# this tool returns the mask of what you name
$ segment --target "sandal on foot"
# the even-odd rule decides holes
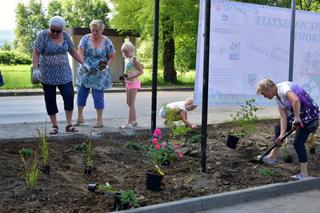
[[[75,127],[72,125],[67,125],[66,128],[66,130],[64,131],[69,132],[78,132],[79,130]]]
[[[57,134],[58,132],[58,126],[52,126],[50,130],[49,129],[49,134]]]
[[[138,122],[136,121],[135,121],[131,123],[132,128],[133,127],[137,127],[138,126]]]
[[[102,124],[96,124],[92,127],[95,128],[103,128],[105,126]]]
[[[73,126],[79,126],[83,124],[84,124],[84,119],[83,121],[77,120]]]
[[[128,123],[126,124],[124,124],[119,127],[121,129],[131,129],[132,127],[132,125]]]

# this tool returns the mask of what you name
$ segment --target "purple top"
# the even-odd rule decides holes
[[[286,82],[288,81],[277,84],[278,90],[278,92],[280,99],[276,98],[276,103],[277,101],[278,106],[286,110],[288,115],[288,119],[290,123],[292,123],[294,118],[293,109],[292,105],[288,98],[287,99],[286,92],[291,91],[297,95],[299,99],[300,103],[300,118],[303,124],[307,124],[314,120],[319,119],[319,108],[318,106],[306,91],[298,85],[292,82]]]

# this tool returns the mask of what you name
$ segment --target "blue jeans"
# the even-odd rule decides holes
[[[312,133],[316,132],[317,129],[319,124],[319,120],[318,119],[316,120],[309,122],[311,123],[305,124],[303,128],[298,128],[296,131],[293,144],[298,157],[300,163],[304,163],[308,161],[306,148],[305,147],[305,143],[307,140],[310,133]],[[275,128],[275,139],[279,137],[280,135],[280,125],[276,125]],[[286,132],[291,130],[290,129],[293,127],[288,123]]]
[[[64,102],[64,109],[68,111],[72,111],[74,107],[74,102],[73,104],[74,98],[74,94],[73,85],[72,81],[68,83],[61,85],[50,85],[42,84],[44,92],[44,96],[45,100],[46,108],[48,115],[53,115],[57,113],[58,113],[58,109],[56,99],[56,89],[58,86],[60,93],[63,98]]]
[[[94,105],[95,109],[101,110],[104,109],[104,92],[105,91],[101,90],[92,89],[92,96],[94,101]],[[82,107],[86,106],[86,102],[90,91],[90,88],[87,88],[82,85],[80,86],[78,86],[77,105]]]

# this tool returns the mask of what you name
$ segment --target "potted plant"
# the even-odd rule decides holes
[[[240,110],[236,112],[236,114],[231,115],[232,119],[232,122],[236,127],[231,131],[229,133],[226,144],[229,148],[235,149],[240,138],[243,138],[249,135],[254,132],[256,127],[255,123],[257,119],[256,112],[259,108],[255,106],[255,100],[256,99],[253,98],[245,100],[245,104],[241,106]]]
[[[104,183],[106,184],[88,184],[88,190],[92,192],[94,192],[97,190],[103,191],[104,192],[108,195],[110,195],[114,197],[114,206],[113,210],[123,210],[128,209],[139,206],[139,201],[137,196],[134,191],[130,190],[122,190],[118,191],[113,188],[109,183]]]
[[[40,141],[39,146],[40,152],[42,156],[43,163],[42,164],[41,172],[42,172],[49,175],[50,171],[49,158],[49,148],[47,138],[46,129],[44,134],[41,134],[40,130],[38,128],[37,131],[40,138]]]
[[[91,175],[92,171],[92,167],[93,163],[92,157],[93,149],[92,141],[89,137],[87,148],[87,155],[85,163],[85,167],[84,172],[86,175]]]
[[[152,166],[152,169],[147,171],[147,176],[146,183],[147,189],[155,191],[160,191],[162,179],[163,179],[164,173],[160,166],[163,165],[169,165],[173,160],[182,159],[182,154],[179,149],[180,148],[179,144],[177,140],[165,140],[160,129],[155,129],[151,143],[146,146],[148,161]]]

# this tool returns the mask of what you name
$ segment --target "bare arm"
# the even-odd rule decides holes
[[[83,64],[84,60],[83,62],[83,57],[79,55],[79,54],[76,50],[75,48],[71,48],[73,49],[69,50],[70,55],[77,61],[81,64]]]
[[[34,68],[38,68],[39,60],[39,53],[36,48],[35,50],[34,48],[33,52],[32,63],[32,67]]]
[[[280,119],[280,129],[281,127],[280,136],[282,138],[284,136],[287,128],[287,114],[286,110],[280,107],[277,109],[279,109]]]
[[[143,70],[142,66],[139,61],[135,58],[133,58],[133,63],[137,70],[137,72],[135,74],[131,75],[130,74],[127,78],[128,80],[136,78],[141,75],[143,74]]]
[[[108,54],[108,59],[109,57],[108,63],[109,68],[114,62],[115,58],[115,54],[113,52],[112,54]]]
[[[187,112],[183,111],[179,114],[181,115],[181,120],[189,127],[194,128],[192,129],[197,128],[197,125],[190,123],[187,118]]]

